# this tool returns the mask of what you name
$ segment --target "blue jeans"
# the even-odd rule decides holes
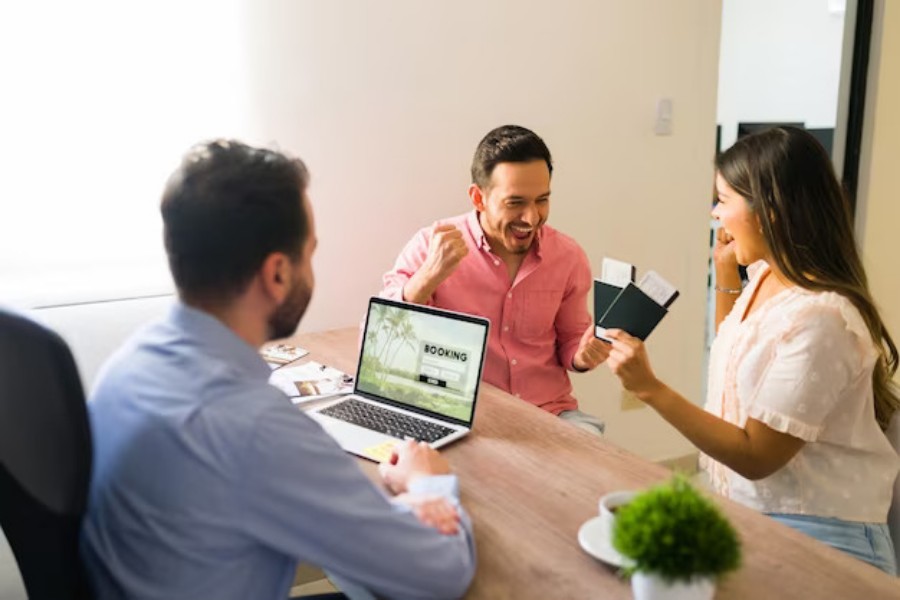
[[[897,576],[897,567],[893,544],[886,524],[854,522],[832,518],[804,515],[769,513],[768,515],[777,521],[846,553],[855,558],[868,563],[891,575]]]

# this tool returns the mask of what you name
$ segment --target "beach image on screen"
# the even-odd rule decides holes
[[[372,302],[370,309],[357,385],[359,390],[468,422],[471,416],[481,364],[484,329],[482,325]]]

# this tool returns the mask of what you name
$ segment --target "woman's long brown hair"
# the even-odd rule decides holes
[[[743,138],[716,158],[716,168],[728,184],[747,201],[752,210],[759,216],[764,236],[779,270],[797,286],[814,291],[833,291],[849,299],[862,315],[879,355],[873,374],[875,417],[882,430],[886,430],[894,413],[900,406],[900,398],[891,380],[898,367],[898,351],[880,316],[869,291],[867,279],[855,241],[849,203],[837,179],[828,154],[818,141],[806,131],[791,127],[777,127]]]

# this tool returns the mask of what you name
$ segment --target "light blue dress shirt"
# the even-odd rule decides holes
[[[82,531],[82,552],[97,598],[188,599],[286,599],[299,561],[316,565],[350,582],[390,598],[458,597],[464,593],[473,575],[476,560],[470,520],[461,509],[462,526],[458,535],[444,536],[418,522],[407,509],[394,505],[316,423],[292,405],[283,393],[266,383],[271,371],[258,353],[212,316],[179,303],[166,320],[139,333],[105,365],[89,405],[95,452],[88,512]],[[442,492],[456,500],[456,478],[445,476],[414,480],[411,492]]]

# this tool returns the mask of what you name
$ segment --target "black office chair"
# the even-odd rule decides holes
[[[16,559],[30,600],[60,600],[89,598],[89,592],[78,550],[78,536],[87,499],[92,453],[90,433],[83,391],[74,360],[66,344],[58,335],[27,319],[8,312],[0,311],[0,524]]]

